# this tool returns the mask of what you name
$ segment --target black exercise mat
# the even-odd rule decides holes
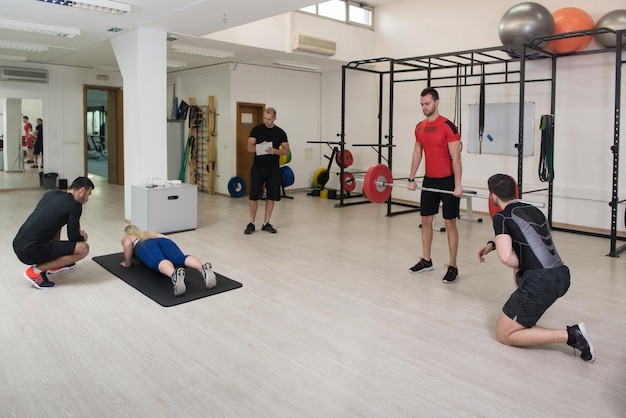
[[[201,273],[194,269],[186,268],[186,292],[178,297],[173,295],[172,283],[170,279],[135,260],[134,264],[129,268],[124,268],[120,264],[123,259],[123,252],[100,256],[91,258],[98,264],[162,306],[169,307],[242,287],[242,284],[217,273],[217,286],[211,289],[206,289]]]

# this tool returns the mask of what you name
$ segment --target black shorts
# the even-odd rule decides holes
[[[438,213],[440,202],[443,202],[443,219],[452,219],[457,218],[460,214],[460,198],[456,197],[452,194],[427,191],[422,190],[421,194],[420,209],[421,216],[430,216]],[[443,190],[454,191],[454,175],[442,178],[434,178],[424,177],[422,187]]]
[[[550,269],[532,269],[518,272],[516,276],[518,288],[510,297],[503,307],[503,312],[510,318],[527,328],[533,327],[544,313],[555,301],[566,293],[570,285],[570,273],[568,267],[564,265]]]
[[[267,199],[275,201],[281,200],[280,187],[282,183],[282,174],[279,165],[261,166],[263,165],[253,164],[251,171],[251,182],[249,198],[251,200],[258,200],[262,197],[264,186],[267,193]]]
[[[25,264],[32,265],[42,264],[60,258],[60,257],[73,254],[75,250],[76,242],[66,241],[54,241],[38,243],[27,243],[16,238],[13,242],[13,246],[15,253],[20,261]]]
[[[34,155],[40,155],[43,151],[43,141],[38,139],[37,139],[34,146]]]

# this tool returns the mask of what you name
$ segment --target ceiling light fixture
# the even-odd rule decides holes
[[[13,62],[21,62],[26,61],[26,57],[25,56],[5,55],[0,54],[0,61]]]
[[[233,52],[225,51],[214,50],[196,47],[177,44],[172,44],[172,51],[182,53],[193,55],[210,57],[215,58],[227,58],[234,57],[235,54]]]
[[[129,4],[108,0],[78,0],[74,1],[66,0],[37,0],[45,3],[80,8],[87,10],[120,15],[130,11],[130,6]]]
[[[13,42],[9,41],[0,40],[0,49],[9,49],[22,51],[33,52],[43,52],[48,51],[48,46],[44,45],[24,43]]]
[[[59,36],[69,38],[73,38],[80,35],[80,30],[72,28],[68,28],[48,25],[31,22],[0,18],[0,28],[14,30]]]
[[[272,62],[273,65],[290,68],[308,70],[314,71],[320,69],[317,66],[310,64],[291,61],[277,60],[276,60]]]
[[[167,63],[167,67],[172,68],[183,68],[187,66],[187,62],[173,61],[168,60]]]

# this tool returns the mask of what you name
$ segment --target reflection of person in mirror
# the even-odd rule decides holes
[[[172,282],[174,295],[179,296],[186,292],[185,275],[185,267],[195,269],[201,273],[207,290],[217,286],[216,276],[212,269],[212,264],[208,262],[202,263],[195,255],[184,254],[178,245],[167,236],[153,231],[143,231],[131,223],[124,228],[122,240],[124,259],[119,265],[128,269],[133,263],[133,257],[139,259],[145,266],[170,278]]]
[[[34,160],[34,165],[30,168],[43,168],[43,120],[40,118],[38,118],[36,127],[34,132],[36,137],[36,139],[33,150]],[[41,166],[39,166],[39,157],[41,154]]]
[[[34,163],[34,154],[33,152],[36,139],[36,136],[33,135],[32,130],[33,130],[32,125],[29,121],[29,117],[24,115],[22,119],[24,124],[23,126],[24,134],[22,137],[22,146],[27,153],[27,158],[26,163],[30,164]]]

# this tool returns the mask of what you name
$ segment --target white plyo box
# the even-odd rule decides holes
[[[159,187],[149,188],[143,185],[131,187],[131,222],[143,230],[149,230],[161,233],[169,233],[195,229],[197,225],[197,185],[181,184],[180,186],[170,187]]]

